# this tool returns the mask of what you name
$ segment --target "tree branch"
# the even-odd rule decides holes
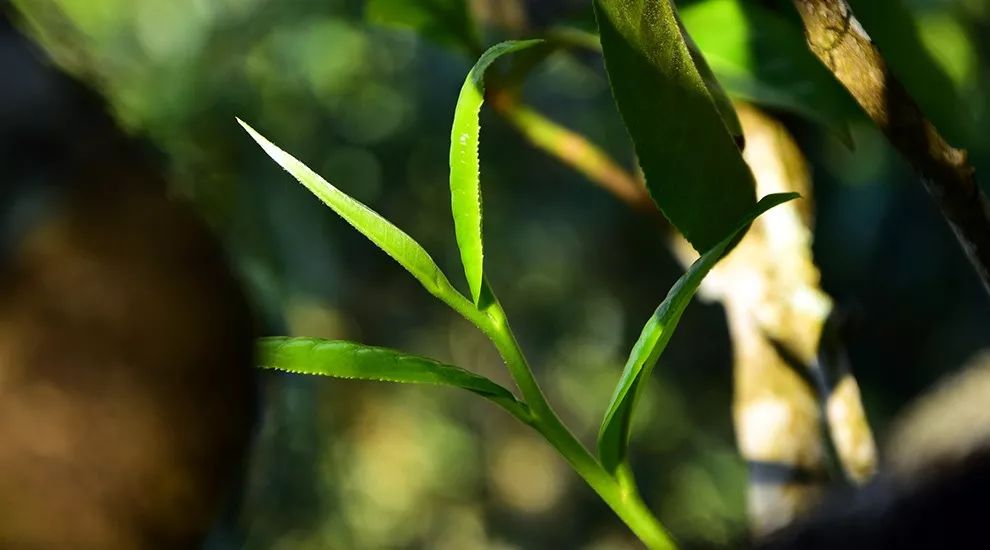
[[[891,72],[880,52],[855,18],[846,0],[793,0],[803,21],[810,50],[830,69],[918,174],[927,190],[939,207],[981,280],[986,291],[990,294],[990,203],[976,181],[974,170],[968,162],[965,151],[951,147],[926,118],[910,94]]]

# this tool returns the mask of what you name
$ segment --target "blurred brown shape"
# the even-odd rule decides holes
[[[897,416],[885,445],[885,461],[893,474],[909,479],[927,470],[958,467],[968,457],[990,449],[990,350],[984,350],[974,357],[956,373],[948,376],[933,389],[916,400]]]
[[[188,207],[169,198],[159,168],[134,141],[122,134],[92,94],[67,78],[59,77],[77,109],[92,109],[75,119],[88,121],[78,127],[64,121],[64,147],[55,148],[34,178],[57,191],[58,202],[20,241],[0,273],[0,548],[187,548],[199,545],[215,520],[238,475],[252,424],[255,396],[251,364],[253,325],[247,304],[212,235]]]

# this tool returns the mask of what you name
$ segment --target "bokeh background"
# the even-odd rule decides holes
[[[164,152],[176,192],[192,197],[221,236],[257,307],[265,332],[354,340],[435,357],[510,384],[497,355],[481,334],[424,292],[413,279],[278,169],[234,123],[238,115],[353,196],[375,208],[421,242],[463,289],[449,208],[447,154],[454,102],[473,55],[440,32],[428,37],[378,22],[372,0],[25,0],[25,25],[62,67],[100,90],[123,125]],[[546,445],[503,412],[462,391],[263,374],[263,413],[239,504],[217,528],[212,548],[329,548],[637,548],[629,533]],[[632,341],[681,271],[656,221],[631,209],[574,172],[529,146],[507,123],[486,110],[481,147],[488,273],[552,402],[581,438],[590,445]],[[886,424],[909,400],[990,342],[990,304],[935,208],[906,166],[863,119],[853,117],[851,149],[824,126],[788,109],[774,109],[799,139],[813,169],[817,210],[815,250],[825,287],[849,320],[844,335],[872,424],[882,440]],[[633,458],[647,501],[680,540],[698,544],[728,543],[745,533],[745,468],[735,453],[731,422],[731,345],[720,306],[697,302],[689,308],[647,391],[635,428]],[[990,4],[984,0],[907,0],[902,11],[889,11],[898,2],[862,0],[854,3],[862,21],[950,141],[967,148],[978,170],[990,167]],[[600,58],[587,51],[554,53],[528,78],[523,97],[545,115],[581,132],[632,170],[632,148],[612,101]],[[473,0],[469,11],[481,45],[563,26],[593,29],[590,2],[573,0]],[[738,14],[714,35],[738,33],[757,44],[762,28]],[[772,67],[773,53],[756,47],[738,59]],[[2,67],[5,79],[17,79],[16,70]],[[787,9],[787,2],[768,1],[766,7]]]

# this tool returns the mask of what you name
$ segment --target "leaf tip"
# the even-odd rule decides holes
[[[263,146],[269,141],[266,139],[251,126],[247,123],[238,117],[235,117],[236,122],[258,143]]]
[[[474,278],[469,279],[469,284],[473,302],[476,306],[481,307],[481,281]]]
[[[235,119],[249,135],[265,152],[275,162],[301,182],[303,181],[296,172],[301,169],[309,170],[307,167],[266,138],[251,126],[236,116]]]
[[[799,192],[791,191],[787,192],[773,193],[765,196],[760,199],[760,202],[766,201],[769,205],[768,209],[781,204],[794,200],[803,198]]]

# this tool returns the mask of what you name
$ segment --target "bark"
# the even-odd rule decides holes
[[[812,52],[830,69],[918,174],[923,184],[940,209],[986,289],[990,294],[990,203],[976,181],[974,170],[968,162],[965,151],[951,147],[927,119],[905,88],[890,71],[881,53],[856,19],[846,0],[793,0],[805,26],[807,41]]]

